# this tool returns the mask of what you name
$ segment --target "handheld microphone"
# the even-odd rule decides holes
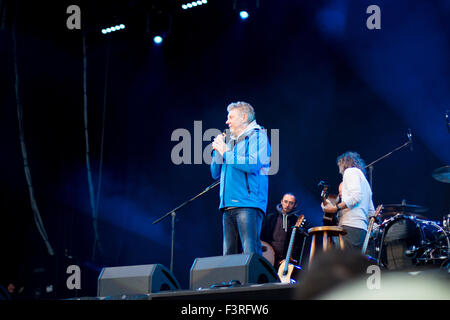
[[[413,145],[412,134],[411,129],[408,129],[407,138],[408,136],[410,146],[410,150],[413,151]]]
[[[223,130],[221,135],[224,136],[224,141],[226,141],[227,134],[227,130],[229,129],[225,129]],[[212,149],[213,151],[216,150],[214,147]]]
[[[229,132],[229,130],[230,129],[226,128],[222,131],[222,135],[226,138]]]

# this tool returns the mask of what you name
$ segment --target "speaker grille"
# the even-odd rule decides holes
[[[156,293],[156,292],[181,289],[178,282],[168,269],[159,264],[154,264],[152,265],[148,265],[128,266],[104,268],[101,273],[98,280],[98,288],[97,292],[98,296],[103,297],[115,295],[142,294]]]
[[[256,254],[239,254],[237,255],[232,255],[201,258],[197,258],[192,265],[190,275],[190,289],[193,290],[201,288],[209,288],[214,285],[221,284],[234,283],[234,286],[237,282],[242,285],[275,282],[280,282],[275,270],[265,258]]]

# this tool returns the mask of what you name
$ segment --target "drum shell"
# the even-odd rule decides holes
[[[413,247],[419,247],[424,243],[425,237],[420,225],[413,217],[405,215],[397,215],[380,228],[379,237],[381,237],[380,242],[378,247],[381,252],[379,255],[381,263],[389,270],[397,270],[408,269],[414,267],[417,261],[412,257],[406,255],[406,252]]]
[[[444,229],[450,231],[450,214],[447,214],[449,215],[443,217],[443,219],[442,224]]]

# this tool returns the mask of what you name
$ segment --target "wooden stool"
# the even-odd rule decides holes
[[[339,238],[339,246],[341,250],[344,250],[344,246],[343,235],[347,234],[346,230],[341,227],[333,226],[321,226],[319,227],[309,228],[308,232],[312,237],[311,248],[310,253],[309,264],[310,266],[316,250],[316,236],[322,236],[323,246],[323,252],[327,251],[332,244],[332,240],[334,236]]]

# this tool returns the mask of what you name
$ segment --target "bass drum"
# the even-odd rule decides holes
[[[438,227],[416,217],[402,214],[397,215],[386,221],[380,226],[377,236],[376,247],[379,263],[389,270],[399,270],[412,269],[422,262],[420,258],[424,252],[423,246],[428,243],[435,242],[440,235]]]

